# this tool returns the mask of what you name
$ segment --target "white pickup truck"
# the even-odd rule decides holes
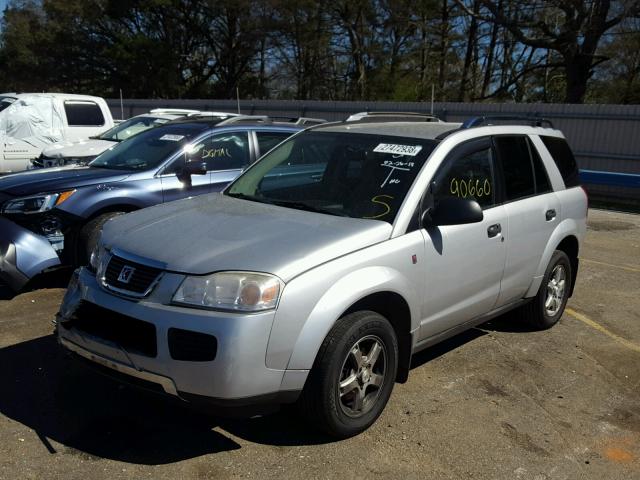
[[[104,99],[92,96],[57,93],[8,93],[0,95],[0,174],[26,170],[31,164],[31,159],[37,158],[45,147],[53,143],[65,140],[77,140],[97,135],[114,126],[114,122],[109,109]]]

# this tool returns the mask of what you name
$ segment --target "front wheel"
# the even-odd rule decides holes
[[[113,218],[124,214],[126,212],[107,212],[92,219],[83,226],[80,231],[76,259],[77,266],[83,266],[88,264],[91,254],[96,246],[103,228],[106,223]]]
[[[521,312],[528,323],[535,328],[541,330],[550,328],[558,322],[563,313],[571,290],[572,276],[572,266],[569,258],[565,252],[556,250],[553,254],[543,277],[543,280],[537,295],[533,298],[531,302],[522,307]]]
[[[332,436],[344,438],[359,434],[373,424],[385,408],[393,388],[397,371],[398,355],[397,339],[393,328],[387,319],[377,313],[369,311],[360,311],[345,316],[339,320],[326,337],[321,347],[302,394],[299,404],[305,416],[319,428]]]

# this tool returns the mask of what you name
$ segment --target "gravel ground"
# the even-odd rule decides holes
[[[63,355],[53,339],[51,321],[63,294],[63,289],[42,289],[15,296],[0,289],[0,444],[0,479],[227,478],[285,478],[516,479],[640,479],[640,216],[591,210],[588,234],[575,293],[561,322],[549,332],[532,332],[522,327],[515,314],[502,317],[417,355],[408,383],[396,386],[386,412],[370,430],[355,438],[337,442],[313,432],[290,411],[252,420],[218,420],[179,407],[161,397],[122,386],[72,362]]]

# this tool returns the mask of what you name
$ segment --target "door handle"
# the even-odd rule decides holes
[[[501,233],[501,226],[500,223],[489,226],[487,230],[488,236],[490,238],[492,238],[496,236],[500,233]]]
[[[550,221],[554,219],[556,216],[556,210],[554,209],[550,209],[548,210],[547,210],[545,215],[546,221]]]

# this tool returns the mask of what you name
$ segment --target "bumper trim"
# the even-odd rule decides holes
[[[154,383],[159,384],[167,394],[180,398],[173,380],[167,377],[146,371],[142,370],[138,370],[132,367],[96,354],[91,352],[68,340],[63,337],[59,337],[59,341],[62,346],[86,359],[96,363],[102,366],[130,376]]]

